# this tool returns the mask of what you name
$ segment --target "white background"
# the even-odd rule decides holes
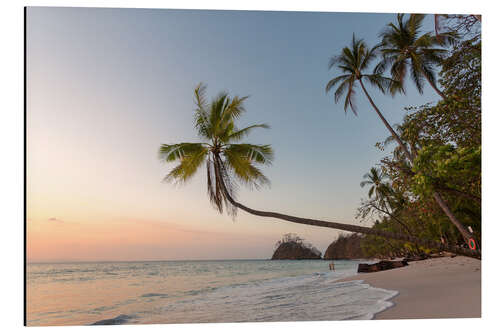
[[[23,1],[9,0],[2,2],[0,13],[1,34],[0,69],[0,159],[0,244],[1,248],[0,277],[0,327],[3,332],[13,332],[29,330],[39,332],[88,332],[165,332],[242,332],[262,331],[315,332],[389,332],[393,331],[416,332],[493,331],[500,321],[499,303],[500,299],[498,273],[500,223],[498,209],[499,172],[500,112],[498,104],[500,75],[498,38],[500,17],[494,1],[421,0],[415,1],[388,0],[380,1],[361,0],[353,1],[297,1],[293,0],[281,1],[262,0],[246,1],[165,1],[89,1]],[[29,328],[23,327],[23,173],[23,142],[24,138],[23,115],[23,10],[23,6],[71,6],[165,8],[275,10],[358,12],[401,12],[482,14],[483,49],[483,208],[482,319],[436,320],[414,320],[273,323],[123,326],[103,327],[67,327]]]

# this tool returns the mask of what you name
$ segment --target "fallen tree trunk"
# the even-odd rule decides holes
[[[408,265],[408,262],[406,260],[398,261],[386,261],[384,260],[377,263],[371,264],[364,264],[362,263],[358,265],[358,273],[363,273],[376,272],[386,270],[403,267]]]

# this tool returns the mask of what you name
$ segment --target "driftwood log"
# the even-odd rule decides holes
[[[362,263],[358,265],[358,273],[364,273],[375,272],[397,268],[407,266],[408,264],[407,260],[395,261],[389,261],[383,260],[379,262],[372,264],[364,264]]]
[[[415,261],[419,261],[429,259],[429,256],[427,255],[416,255],[418,256],[414,256],[406,257],[404,260],[408,262]]]

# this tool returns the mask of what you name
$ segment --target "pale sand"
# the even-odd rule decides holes
[[[412,262],[406,267],[373,273],[361,273],[341,281],[356,280],[362,280],[375,287],[391,290],[395,290],[400,293],[390,301],[395,305],[375,315],[375,319],[419,319],[442,318],[476,318],[481,317],[481,261],[465,257],[457,257],[453,258],[438,258]]]

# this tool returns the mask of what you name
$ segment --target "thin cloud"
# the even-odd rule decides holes
[[[50,222],[54,222],[63,223],[64,221],[60,219],[53,217],[52,217],[47,220]]]

